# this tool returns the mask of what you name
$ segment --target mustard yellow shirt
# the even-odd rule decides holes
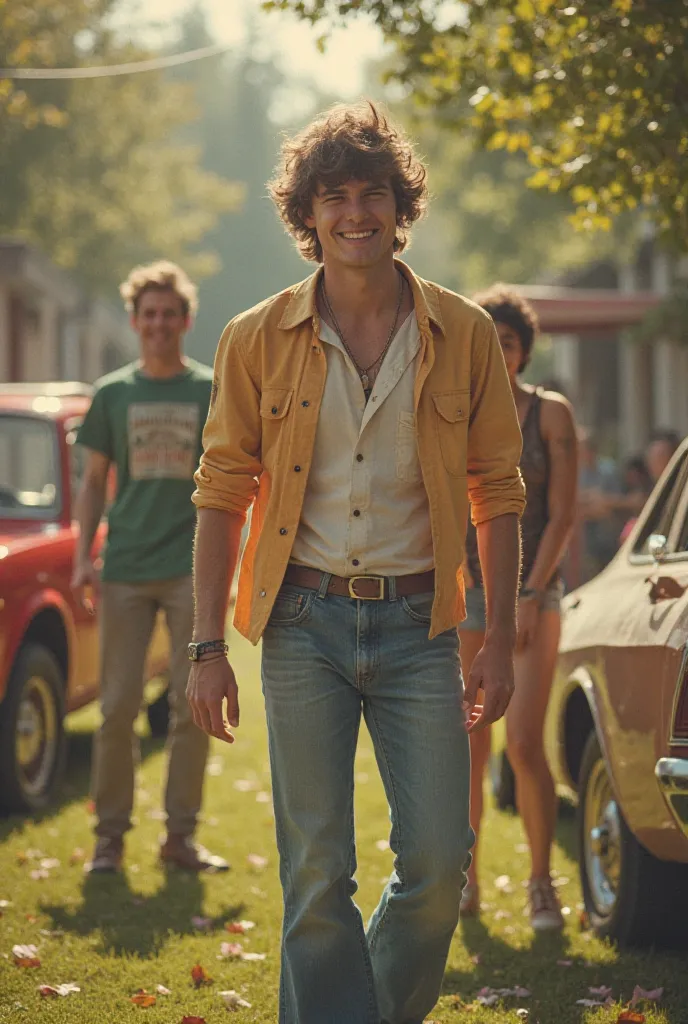
[[[327,369],[315,294],[322,268],[309,278],[234,318],[222,334],[215,360],[213,397],[203,437],[204,450],[196,476],[195,506],[226,510],[245,517],[253,505],[249,536],[241,563],[234,626],[254,644],[260,639],[287,567],[301,517]],[[507,513],[522,514],[526,498],[520,472],[521,436],[514,402],[496,331],[489,315],[465,298],[416,277],[404,263],[395,261],[411,287],[420,336],[414,394],[418,448],[429,508],[435,568],[435,595],[429,637],[457,625],[466,616],[462,568],[469,503],[474,525]]]

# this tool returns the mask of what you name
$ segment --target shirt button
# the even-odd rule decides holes
[[[356,567],[357,567],[361,564],[360,563],[358,559],[353,559],[352,561],[352,565]]]
[[[360,510],[356,509],[353,512],[353,516],[356,517],[360,517],[361,513]]]
[[[300,472],[301,470],[301,469],[300,465],[295,465],[294,467],[294,471],[296,472]]]
[[[309,407],[309,401],[305,400],[301,402],[303,408],[305,408]]]
[[[262,598],[266,597],[266,592],[265,590],[261,590],[258,595]]]
[[[271,410],[272,414],[275,415],[277,414],[278,410],[279,409],[275,406],[273,406]]]
[[[361,453],[357,454],[356,459],[359,463],[363,461],[364,457]]]
[[[287,530],[286,528],[280,528],[279,532],[281,536],[282,535],[286,535],[288,531]]]

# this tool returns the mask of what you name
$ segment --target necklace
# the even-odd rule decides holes
[[[372,390],[372,384],[370,378],[370,372],[384,360],[393,339],[402,304],[404,291],[404,276],[398,270],[399,280],[399,291],[396,311],[386,343],[380,355],[367,367],[361,367],[346,341],[330,303],[325,289],[324,276],[321,280],[321,292],[327,313],[344,348],[354,365],[359,375],[367,402]]]

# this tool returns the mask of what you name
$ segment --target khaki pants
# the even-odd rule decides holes
[[[102,584],[100,612],[101,630],[101,703],[103,722],[96,738],[93,771],[93,793],[98,821],[95,832],[98,836],[119,837],[130,828],[134,793],[134,769],[138,759],[138,741],[133,728],[142,700],[146,654],[159,608],[164,611],[170,638],[169,700],[171,713],[168,740],[168,768],[164,799],[168,831],[184,835],[193,834],[201,804],[204,774],[208,748],[208,736],[194,725],[185,695],[189,671],[187,645],[192,636],[193,616],[193,591],[191,575],[169,580],[133,584],[114,582]]]

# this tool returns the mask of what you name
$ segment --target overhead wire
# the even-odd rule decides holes
[[[127,75],[169,68],[204,59],[224,53],[231,48],[229,44],[214,44],[177,54],[112,65],[64,68],[0,68],[0,78],[11,79],[38,79],[43,80],[88,79]]]

